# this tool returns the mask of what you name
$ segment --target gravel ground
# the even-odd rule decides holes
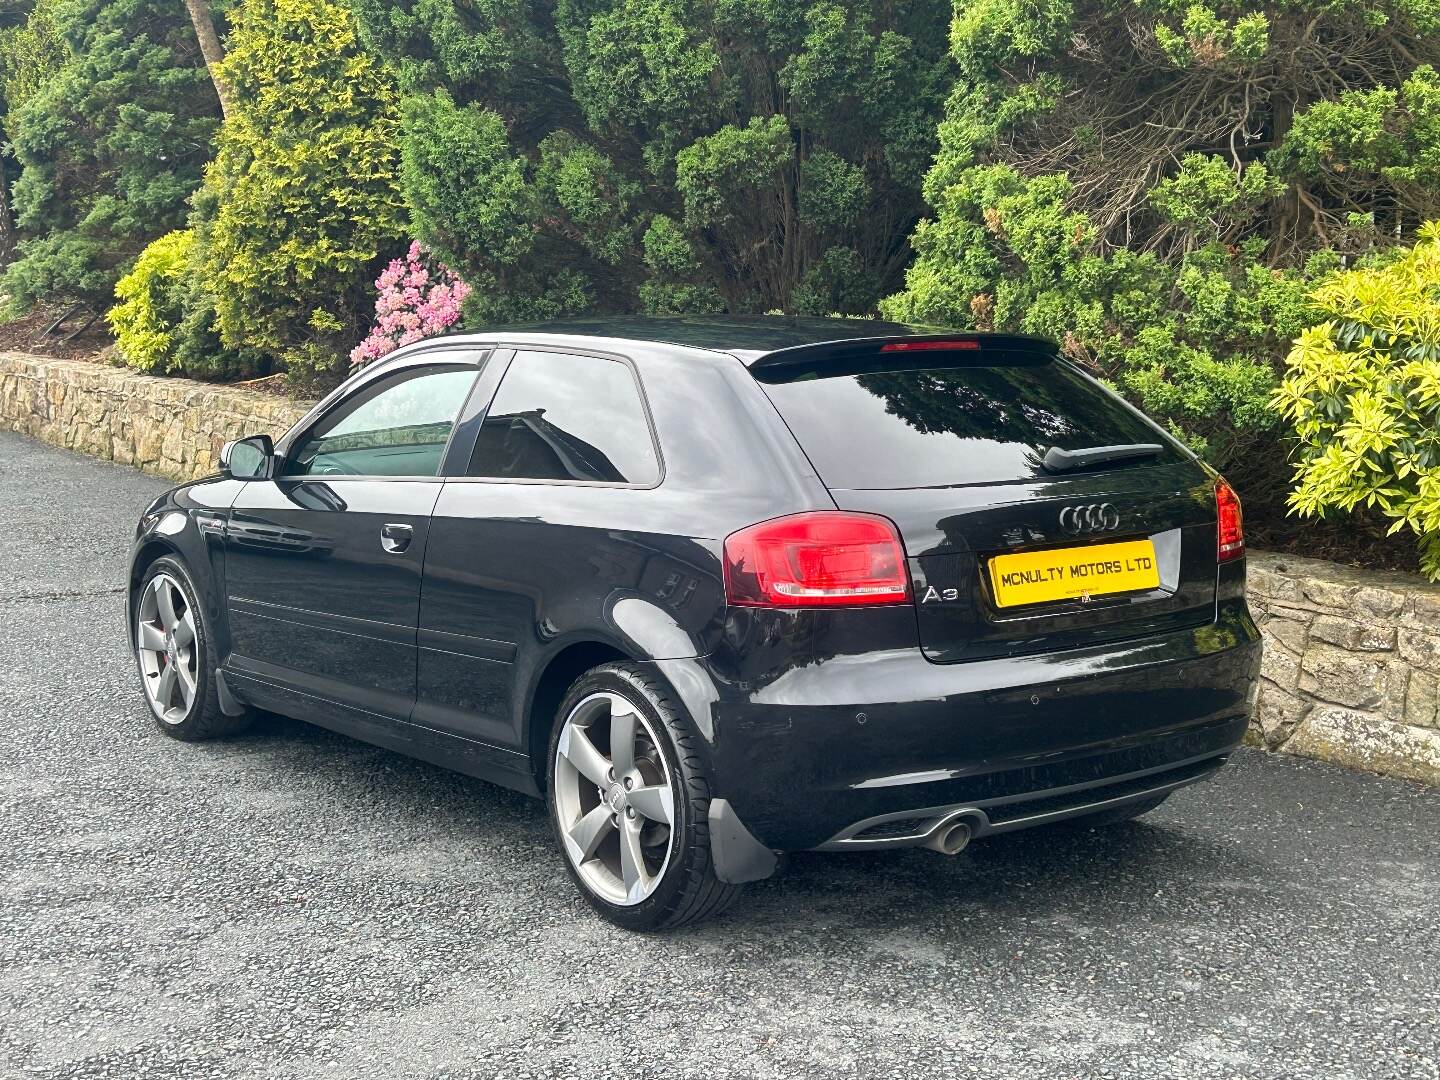
[[[629,936],[596,920],[572,893],[537,802],[292,721],[273,718],[228,744],[181,745],[152,729],[124,643],[120,581],[132,524],[161,481],[0,432],[0,872],[0,1074],[9,1077],[801,1077],[1440,1077],[1440,792],[1322,765],[1246,752],[1215,781],[1180,793],[1143,822],[1108,830],[1035,833],[977,843],[956,859],[918,851],[869,856],[798,856],[784,876],[753,887],[726,917],[665,937]]]

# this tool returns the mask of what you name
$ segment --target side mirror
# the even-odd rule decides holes
[[[268,435],[261,434],[225,444],[220,453],[220,468],[232,478],[238,480],[259,479],[268,479],[272,474],[274,462],[274,446],[272,438]]]

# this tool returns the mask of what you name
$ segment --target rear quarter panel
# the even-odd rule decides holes
[[[639,345],[626,353],[636,364],[660,449],[662,480],[650,487],[452,478],[445,483],[432,522],[420,614],[421,705],[416,718],[452,730],[467,726],[473,736],[508,750],[526,750],[529,704],[550,660],[568,644],[593,640],[642,661],[703,656],[716,648],[725,629],[725,608],[720,556],[724,537],[739,528],[770,517],[834,504],[739,361],[717,354]]]

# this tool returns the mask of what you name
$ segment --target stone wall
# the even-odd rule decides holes
[[[1252,742],[1271,748],[1352,766],[1440,785],[1440,588],[1411,575],[1358,570],[1322,561],[1251,552],[1248,562],[1249,601],[1265,639],[1261,695],[1251,735]]]
[[[256,391],[179,379],[147,376],[128,369],[90,362],[59,360],[8,351],[0,354],[0,425],[64,447],[182,481],[213,473],[223,443],[247,435],[267,433],[278,438],[308,409],[308,405]]]

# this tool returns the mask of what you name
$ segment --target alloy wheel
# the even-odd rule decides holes
[[[564,849],[577,873],[594,893],[611,904],[636,906],[654,893],[668,866],[676,817],[670,771],[651,723],[621,694],[600,692],[580,700],[566,718],[558,740],[553,772],[555,806]]]
[[[165,723],[178,724],[184,721],[191,711],[198,685],[198,646],[194,615],[178,582],[167,574],[160,572],[147,583],[138,606],[136,636],[137,654],[147,696],[154,712]]]

